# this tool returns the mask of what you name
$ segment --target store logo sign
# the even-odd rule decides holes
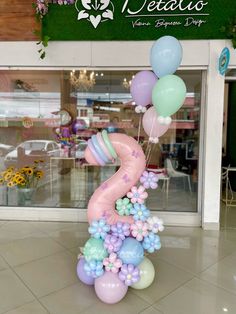
[[[207,22],[207,21],[202,18],[209,16],[209,13],[201,12],[210,4],[205,0],[189,1],[191,0],[124,0],[121,6],[120,18],[123,14],[124,17],[132,20],[132,28],[143,26],[147,27],[152,25],[157,28],[163,27],[166,28],[170,26],[178,26],[182,25],[186,27],[193,25],[199,27]],[[84,20],[84,19],[90,22],[95,29],[103,22],[114,19],[114,4],[109,0],[76,0],[75,6],[78,13],[77,21]],[[178,20],[178,18],[182,18],[185,17],[185,22]],[[170,19],[171,18],[175,20],[165,20],[166,18]],[[123,1],[121,0],[115,0],[118,1]]]
[[[95,29],[97,28],[99,24],[108,20],[113,20],[114,12],[114,7],[113,3],[109,0],[77,0],[75,4],[75,6],[78,12],[78,20],[82,20],[85,19],[89,21]]]

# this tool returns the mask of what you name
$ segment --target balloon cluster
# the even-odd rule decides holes
[[[56,138],[57,142],[63,145],[64,146],[72,147],[78,142],[77,139],[78,131],[83,130],[86,128],[86,124],[84,120],[80,119],[77,119],[68,126],[61,126],[60,128],[56,128],[55,130]]]
[[[151,217],[149,210],[144,203],[148,196],[145,187],[155,189],[157,185],[158,178],[154,173],[145,171],[139,180],[142,185],[132,187],[130,192],[122,199],[118,199],[116,203],[116,209],[120,216],[132,216],[134,220],[132,224],[119,222],[113,225],[108,224],[105,215],[102,219],[92,221],[88,230],[92,237],[86,243],[83,249],[83,255],[79,260],[77,267],[77,272],[78,276],[82,282],[88,285],[94,285],[96,294],[103,302],[112,304],[120,301],[126,294],[129,286],[135,289],[144,289],[151,285],[154,279],[155,271],[153,264],[148,258],[144,256],[144,251],[151,253],[161,248],[160,237],[156,234],[164,230],[163,224],[162,220],[155,216]]]
[[[184,81],[176,75],[173,75],[181,63],[182,59],[182,47],[179,41],[175,38],[171,36],[164,36],[157,40],[152,47],[150,57],[150,61],[153,71],[141,71],[136,74],[131,83],[131,89],[130,89],[132,97],[137,106],[136,106],[135,111],[139,113],[145,112],[142,123],[145,131],[149,137],[150,142],[157,143],[159,137],[163,135],[168,130],[169,126],[172,121],[171,116],[183,105],[186,95],[186,87]],[[146,111],[146,106],[151,105],[151,104],[155,105]]]
[[[94,285],[96,293],[99,299],[106,303],[112,304],[120,301],[126,295],[129,286],[135,289],[144,289],[151,285],[154,279],[155,271],[153,264],[144,254],[146,249],[147,253],[152,253],[161,248],[160,238],[158,233],[164,230],[163,221],[155,216],[151,217],[150,210],[146,207],[145,202],[148,197],[147,189],[156,189],[158,186],[158,176],[152,172],[144,171],[135,186],[128,187],[126,195],[116,200],[115,208],[119,218],[111,224],[109,218],[109,213],[104,212],[104,215],[99,219],[90,220],[89,231],[91,238],[86,242],[77,266],[77,273],[80,280],[87,285]],[[88,143],[88,148],[92,154],[97,163],[103,165],[118,156],[112,142],[115,135],[109,137],[105,130],[90,139]],[[134,141],[135,149],[131,155],[136,160],[138,157],[136,153],[139,146],[137,142]],[[137,172],[136,165],[133,169],[129,168],[129,176]],[[108,191],[105,182],[101,187],[104,191]],[[123,134],[121,139],[128,141],[129,137]],[[130,223],[124,221],[124,217],[130,218]],[[129,184],[129,179],[122,184]],[[126,164],[129,157],[127,151]],[[124,165],[126,160],[121,160]],[[109,192],[99,192],[106,193],[107,197]]]

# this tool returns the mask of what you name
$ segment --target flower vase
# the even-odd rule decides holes
[[[19,188],[18,191],[18,205],[20,206],[24,206],[31,205],[32,201],[35,191],[35,189],[33,188]]]
[[[7,186],[0,186],[0,206],[4,206],[7,205],[8,201],[8,190]]]

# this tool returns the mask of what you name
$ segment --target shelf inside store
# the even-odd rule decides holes
[[[198,127],[198,121],[192,120],[185,120],[180,119],[176,120],[172,120],[172,122],[170,128],[171,129],[197,129]]]
[[[56,118],[30,118],[31,122],[32,120],[33,125],[38,127],[41,126],[56,127],[60,126],[60,118],[54,119]],[[23,122],[26,117],[7,118],[1,118],[0,116],[0,127],[21,127]]]
[[[119,122],[115,123],[116,128],[123,129],[130,129],[134,128],[134,126],[132,122],[128,121],[121,121],[123,122]],[[102,128],[106,128],[110,126],[111,126],[112,122],[102,122],[98,121],[100,122],[92,122],[91,125],[92,128],[98,128],[98,129]]]

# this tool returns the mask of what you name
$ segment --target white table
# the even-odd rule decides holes
[[[158,175],[159,181],[163,181],[162,187],[163,195],[163,208],[166,209],[167,209],[168,205],[169,186],[170,180],[169,176],[164,175],[160,174],[162,175]]]

